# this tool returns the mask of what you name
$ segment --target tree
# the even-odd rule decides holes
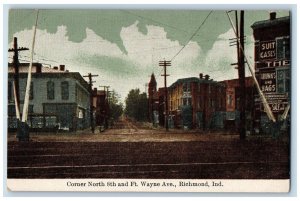
[[[138,121],[146,121],[147,119],[147,115],[148,109],[147,111],[148,106],[148,102],[146,93],[140,93],[140,90],[138,89],[132,89],[127,96],[125,102],[126,103],[125,114],[130,117],[133,118]]]
[[[123,104],[121,103],[119,94],[117,94],[114,90],[110,92],[109,97],[109,103],[110,115],[108,116],[114,120],[120,119],[119,118],[123,113]]]

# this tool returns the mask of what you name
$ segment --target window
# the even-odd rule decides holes
[[[181,99],[183,100],[183,105],[187,105],[187,99],[185,98]]]
[[[208,92],[210,95],[211,91],[211,87],[209,83],[208,85]]]
[[[66,81],[62,82],[61,83],[61,94],[62,100],[68,100],[69,98],[69,83]]]
[[[192,105],[192,99],[190,98],[188,98],[187,103],[188,101],[188,105]]]
[[[31,114],[35,113],[34,112],[33,109],[33,105],[29,105],[28,109],[28,113]]]
[[[55,91],[55,87],[54,89],[55,86],[53,81],[48,81],[47,84],[47,99],[49,100],[53,100],[55,97],[55,93],[54,95]]]
[[[12,99],[12,82],[8,82],[8,101],[11,101]]]
[[[184,92],[187,91],[187,83],[184,83],[183,86],[183,90]]]
[[[290,38],[288,37],[281,37],[276,39],[277,43],[277,59],[287,59],[285,58],[289,59],[290,57]]]
[[[8,105],[8,115],[11,116],[15,116],[16,114],[15,105]]]
[[[186,92],[190,91],[190,83],[184,83],[183,86],[183,91]]]
[[[230,106],[232,106],[232,95],[228,95],[227,98],[227,104]]]
[[[277,77],[277,93],[285,93],[290,91],[290,82],[289,84],[290,80],[290,74],[289,69],[279,69],[276,71]]]
[[[30,94],[29,98],[31,101],[34,97],[34,86],[32,81],[30,84]]]

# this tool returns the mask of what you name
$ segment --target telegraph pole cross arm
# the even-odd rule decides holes
[[[88,77],[89,79],[90,95],[90,118],[91,130],[94,134],[95,130],[94,116],[93,113],[93,96],[92,83],[94,83],[96,82],[92,80],[92,77],[96,77],[99,75],[93,75],[90,73],[88,73],[88,75],[82,77]]]
[[[164,76],[164,80],[165,96],[165,127],[167,132],[169,130],[168,121],[169,112],[168,109],[168,96],[167,85],[167,81],[166,77],[169,76],[166,72],[166,68],[167,66],[171,66],[171,61],[167,61],[166,60],[162,61],[159,61],[159,66],[165,67],[164,68],[164,74],[160,75],[163,76]]]

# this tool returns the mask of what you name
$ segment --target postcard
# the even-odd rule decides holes
[[[95,192],[269,192],[288,193],[290,189],[291,89],[291,16],[289,10],[226,10],[118,9],[13,9],[9,10],[8,26],[7,103],[7,188],[11,191],[72,191]]]

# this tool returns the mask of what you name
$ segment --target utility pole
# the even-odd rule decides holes
[[[13,60],[14,70],[14,77],[13,86],[15,103],[16,113],[17,119],[19,120],[21,119],[20,114],[20,101],[19,84],[19,65],[18,52],[20,51],[29,50],[29,48],[25,48],[25,47],[18,48],[17,37],[14,37],[14,48],[11,48],[7,51],[10,52],[14,52]]]
[[[92,81],[92,77],[96,77],[99,75],[93,75],[90,73],[89,72],[87,76],[82,76],[84,77],[88,77],[89,79],[90,95],[90,118],[91,130],[93,134],[95,131],[94,117],[93,112],[93,94],[92,83],[96,82],[94,81]]]
[[[109,101],[108,102],[109,98],[109,96],[108,98],[109,92],[109,87],[111,86],[100,86],[98,87],[103,87],[106,94],[106,98],[108,103]]]
[[[240,134],[240,139],[243,140],[246,138],[246,117],[245,113],[246,103],[245,95],[246,91],[245,84],[245,60],[243,51],[244,49],[244,12],[242,9],[240,12],[240,24],[239,35],[240,45],[241,47],[240,48],[238,44],[239,52],[238,54],[239,58],[238,64],[239,62],[238,69],[239,78],[240,92],[240,105],[239,103],[240,109],[240,124],[239,128]]]
[[[168,94],[167,85],[167,81],[166,77],[170,75],[166,74],[166,68],[167,66],[171,66],[171,61],[167,61],[163,60],[165,61],[159,61],[159,66],[163,66],[164,68],[164,74],[163,74],[160,76],[164,76],[164,81],[165,97],[165,127],[167,132],[169,130],[168,121],[169,112],[168,109]]]
[[[100,86],[98,87],[103,87],[104,89],[104,91],[106,95],[105,101],[106,99],[105,108],[105,118],[104,120],[105,128],[108,128],[108,124],[109,110],[110,109],[109,102],[109,87],[111,86]]]
[[[240,49],[242,53],[244,58],[244,62],[246,63],[251,74],[255,85],[258,91],[259,97],[261,98],[264,108],[265,111],[268,117],[271,121],[276,122],[276,120],[272,111],[267,101],[265,96],[262,91],[258,82],[256,78],[255,73],[252,66],[249,61],[249,60],[245,54],[245,52],[243,48],[241,46],[240,40],[237,40],[238,43],[240,43]],[[227,11],[226,13],[227,15],[234,32],[236,37],[238,38],[238,34],[228,13],[231,11]]]
[[[239,80],[239,105],[240,117],[239,130],[240,138],[241,140],[245,139],[246,135],[246,130],[245,126],[246,124],[245,111],[245,107],[246,103],[245,96],[246,89],[245,88],[245,58],[243,50],[244,50],[244,42],[245,38],[244,33],[244,10],[240,11],[240,26],[239,28],[238,21],[238,13],[239,12],[235,11],[235,19],[236,23],[235,28],[235,32],[236,38],[234,38],[230,39],[230,46],[237,46],[237,58],[238,62],[230,65],[237,65]]]

